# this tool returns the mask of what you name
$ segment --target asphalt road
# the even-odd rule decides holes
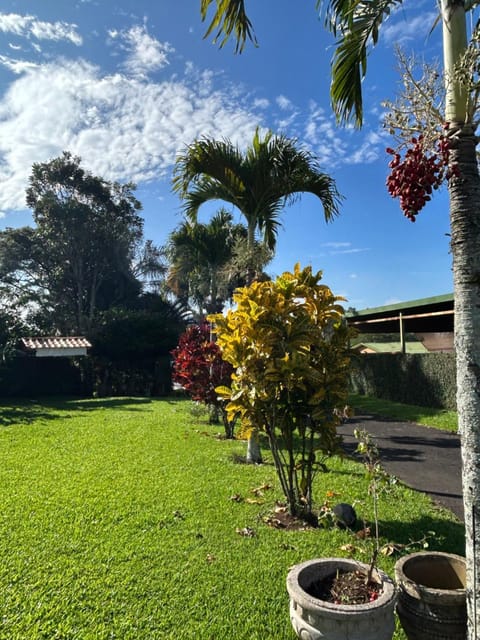
[[[464,516],[462,493],[460,440],[457,435],[408,422],[401,422],[368,415],[357,415],[338,428],[338,432],[343,436],[346,453],[353,454],[358,443],[353,436],[354,428],[365,428],[374,438],[379,450],[382,464],[388,473],[395,476],[409,487],[429,495],[434,502],[450,510],[463,522]]]

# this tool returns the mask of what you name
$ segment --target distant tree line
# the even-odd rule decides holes
[[[14,354],[19,337],[27,335],[84,335],[93,343],[88,373],[92,386],[101,394],[131,392],[133,378],[140,392],[167,390],[169,382],[156,383],[159,358],[168,369],[171,353],[189,322],[201,322],[207,314],[221,312],[238,287],[270,278],[264,271],[274,253],[282,208],[304,191],[315,194],[322,204],[327,222],[338,213],[339,196],[332,179],[321,172],[311,153],[297,148],[294,140],[268,132],[262,137],[257,129],[251,144],[244,153],[227,140],[200,139],[185,148],[178,156],[173,173],[173,187],[184,204],[184,219],[170,234],[163,248],[144,238],[144,222],[133,184],[107,181],[82,167],[80,158],[66,151],[57,158],[33,165],[26,194],[26,204],[31,208],[34,225],[0,231],[0,349],[4,363]],[[209,200],[221,200],[239,212],[246,224],[235,222],[233,212],[221,207],[206,224],[198,221],[198,209]]]
[[[185,326],[186,310],[164,293],[159,284],[166,272],[163,250],[144,238],[140,203],[134,196],[135,185],[105,181],[82,168],[80,159],[65,151],[62,156],[47,162],[34,164],[26,194],[26,201],[33,213],[34,226],[7,229],[0,233],[0,337],[4,359],[13,354],[15,344],[21,335],[85,335],[93,344],[90,376],[96,388],[105,393],[126,390],[119,380],[129,377],[121,370],[153,371],[155,359],[168,357]],[[143,391],[154,383],[143,380],[137,384]]]

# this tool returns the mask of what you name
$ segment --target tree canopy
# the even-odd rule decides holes
[[[106,181],[81,167],[79,158],[65,151],[62,156],[46,162],[33,165],[26,197],[27,205],[33,209],[34,228],[8,229],[0,234],[0,272],[5,293],[30,308],[31,315],[43,316],[43,323],[66,333],[86,333],[92,328],[97,311],[108,309],[138,296],[141,291],[141,284],[134,273],[134,258],[138,254],[143,238],[143,220],[138,213],[142,206],[133,193],[134,185]]]
[[[307,150],[300,147],[296,141],[281,135],[274,135],[270,130],[262,137],[258,128],[251,143],[244,152],[228,140],[217,140],[205,137],[193,142],[178,156],[174,168],[173,187],[184,201],[184,211],[187,218],[196,222],[199,208],[209,200],[221,200],[229,203],[240,211],[247,223],[247,247],[250,252],[255,249],[256,231],[260,232],[263,242],[269,250],[274,250],[278,229],[281,224],[279,216],[284,207],[299,197],[301,193],[310,193],[317,196],[323,206],[325,221],[331,221],[338,213],[340,198],[333,179],[321,171],[317,159]]]
[[[220,209],[208,223],[191,222],[187,220],[180,224],[169,236],[166,252],[170,261],[167,277],[167,286],[180,300],[198,307],[200,315],[222,310],[224,304],[231,296],[232,290],[238,283],[232,260],[238,240],[247,236],[245,226],[233,223],[233,216],[224,209]]]

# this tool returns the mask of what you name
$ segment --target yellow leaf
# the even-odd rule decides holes
[[[358,548],[351,544],[345,544],[340,547],[341,550],[353,554],[357,552],[358,550]]]

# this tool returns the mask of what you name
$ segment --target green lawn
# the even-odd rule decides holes
[[[458,419],[457,412],[406,404],[365,396],[352,394],[349,399],[351,406],[354,407],[357,413],[363,412],[396,419],[404,421],[410,421],[419,424],[429,426],[456,433],[458,429]]]
[[[245,452],[245,442],[219,439],[220,428],[208,426],[190,413],[188,400],[106,399],[81,401],[3,403],[1,407],[0,448],[0,583],[1,599],[0,638],[6,640],[143,640],[168,639],[217,640],[292,640],[285,581],[289,566],[313,557],[348,555],[342,546],[352,544],[355,557],[368,560],[368,553],[350,533],[338,530],[283,531],[267,526],[264,520],[281,497],[268,450],[263,466],[247,466],[234,460]],[[463,553],[463,527],[449,513],[434,507],[426,497],[399,485],[380,504],[382,542],[408,543],[431,531],[437,532],[429,548]],[[336,459],[329,462],[329,472],[317,477],[315,499],[321,504],[327,492],[336,492],[335,501],[356,502],[357,513],[368,520],[372,516],[363,468],[349,461]],[[380,565],[392,576],[395,557],[381,557]],[[249,526],[256,534],[248,538],[237,533]],[[272,485],[257,496],[252,490],[263,485]],[[231,500],[236,495],[253,502]],[[399,630],[394,638],[405,638]]]

